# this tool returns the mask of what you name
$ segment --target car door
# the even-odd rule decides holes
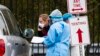
[[[18,27],[14,17],[9,10],[1,10],[3,16],[3,19],[7,22],[5,22],[6,24],[8,26],[6,27],[8,29],[8,32],[9,34],[6,36],[8,43],[12,44],[9,47],[7,47],[7,51],[9,56],[10,55],[10,56],[28,56],[28,52],[29,52],[29,44],[28,41],[26,41],[26,39],[23,38],[21,35],[21,33]],[[26,50],[27,54],[24,54]],[[12,52],[9,52],[9,50]],[[25,42],[26,41],[26,42]],[[27,42],[27,43],[26,42]]]

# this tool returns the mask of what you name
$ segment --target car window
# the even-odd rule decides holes
[[[2,15],[0,13],[0,29],[6,28],[5,27],[5,26],[4,22],[2,18]]]
[[[9,29],[10,35],[20,35],[20,32],[17,26],[17,24],[15,20],[13,19],[15,19],[13,15],[12,15],[10,11],[5,10],[1,10],[7,23]]]
[[[0,14],[0,30],[4,31],[2,33],[2,34],[7,35],[8,35],[8,33],[7,29],[6,24],[1,13]]]

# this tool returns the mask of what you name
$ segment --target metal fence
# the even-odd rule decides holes
[[[0,0],[0,4],[2,4],[6,6],[12,11],[15,16],[17,21],[18,21],[18,23],[20,26],[22,30],[26,28],[32,28],[37,32],[37,30],[38,18],[40,14],[45,13],[50,14],[50,12],[56,8],[60,9],[62,13],[68,12],[67,11],[67,0]],[[99,56],[100,54],[100,43],[99,45],[100,39],[100,27],[99,29],[100,25],[100,8],[99,10],[100,6],[100,0],[87,0],[88,13],[87,11],[86,15],[88,15],[89,25],[90,34],[91,44],[87,46],[86,47],[86,56]],[[45,46],[42,44],[33,44],[33,47],[36,51],[37,49],[37,56],[38,56],[42,54],[44,56],[45,52]],[[38,34],[36,33],[35,33],[36,36]],[[33,52],[35,52],[34,49]]]
[[[45,56],[46,50],[46,46],[45,45],[40,43],[38,44],[33,43],[32,46],[32,56]]]

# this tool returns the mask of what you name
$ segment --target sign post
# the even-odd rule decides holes
[[[80,56],[86,56],[83,54],[85,54],[84,50],[84,46],[80,45],[79,44]]]
[[[76,46],[71,46],[71,56],[85,56],[85,52],[84,45],[74,45]]]
[[[87,5],[86,1],[88,0],[67,0],[68,12],[73,14],[77,14],[75,15],[77,16],[69,20],[70,24],[71,32],[71,56],[85,56],[84,45],[90,44],[89,28],[88,25],[88,17],[86,16],[79,16],[79,14],[83,14],[87,13]]]

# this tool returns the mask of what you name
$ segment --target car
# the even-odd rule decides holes
[[[93,54],[100,54],[100,43],[94,43],[92,44],[91,44],[89,52],[91,54],[95,53]]]
[[[86,48],[85,46],[86,51],[86,55],[91,56],[96,56],[100,55],[100,43],[92,43],[92,44],[87,46]]]
[[[31,51],[30,43],[26,40],[30,38],[34,35],[34,33],[33,29],[28,28],[26,29],[22,32],[20,28],[19,26],[18,28],[18,25],[13,14],[11,12],[6,6],[2,5],[0,5],[0,56],[31,56],[31,52],[30,49]]]

